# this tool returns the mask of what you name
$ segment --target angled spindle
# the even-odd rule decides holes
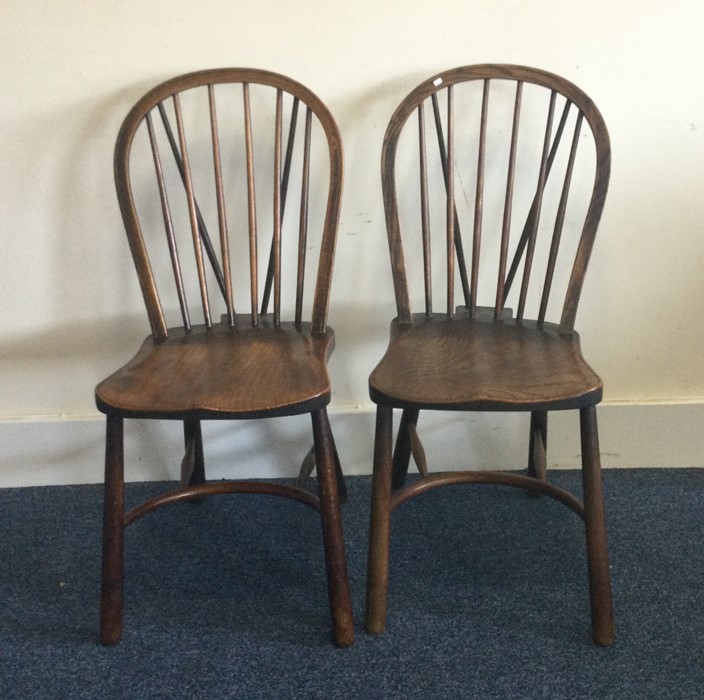
[[[205,325],[208,329],[212,327],[207,284],[202,251],[202,244],[196,211],[196,206],[192,180],[182,112],[178,94],[174,94],[173,99],[181,157],[184,171],[184,177],[189,217],[191,227],[198,279]]]
[[[199,234],[215,276],[217,282],[224,299],[227,299],[227,292],[224,277],[219,263],[203,217],[197,202],[194,198],[194,200]],[[178,170],[185,188],[185,174],[183,161],[179,150],[179,146],[175,137],[163,103],[159,103],[158,108],[166,136],[168,141]]]
[[[214,87],[211,83],[208,87],[208,94],[212,143],[219,232],[220,238],[221,256],[225,288],[224,293],[229,326],[234,326],[234,310],[231,273],[228,228],[225,203],[219,135]]]
[[[460,226],[456,210],[454,214],[455,241],[461,282],[464,296],[465,306],[470,307],[470,290]],[[433,93],[431,99],[436,129],[440,159],[444,177],[445,186],[448,187],[448,171],[447,156],[443,131],[441,114],[437,97],[437,93]]]
[[[512,260],[512,263],[504,285],[503,305],[505,304],[526,247],[537,211],[537,192],[533,200]],[[550,152],[547,165],[546,178],[549,176],[561,139],[570,109],[572,103],[568,100],[566,100],[561,117]]]
[[[583,114],[580,110],[577,116],[566,172],[556,217],[549,255],[538,320],[540,324],[544,323],[560,243],[564,222],[566,210],[579,140],[581,132],[583,119]]]
[[[170,257],[184,329],[190,333],[191,326],[186,296],[184,286],[173,222],[164,177],[162,164],[152,118],[150,113],[146,113],[146,121],[152,156],[155,168],[161,206]]]
[[[531,272],[544,191],[547,177],[547,164],[549,156],[555,106],[557,93],[553,90],[551,94],[542,152],[535,202],[536,204],[535,213],[527,242],[526,252],[522,282],[517,313],[517,320],[523,320]]]
[[[281,182],[281,200],[280,215],[279,219],[283,224],[290,173],[295,142],[297,119],[299,104],[299,99],[294,97],[290,119],[288,134],[286,151]],[[275,251],[273,237],[269,256],[269,260],[264,288],[262,297],[261,314],[267,314],[274,277],[274,261]]]

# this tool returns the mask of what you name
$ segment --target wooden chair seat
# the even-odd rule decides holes
[[[547,410],[577,408],[598,403],[602,394],[602,381],[582,358],[578,334],[560,335],[556,326],[548,323],[539,328],[535,323],[470,319],[436,314],[429,318],[419,313],[412,324],[392,323],[391,338],[387,351],[369,379],[371,397],[375,402],[399,408],[417,408],[445,410]]]
[[[161,341],[148,337],[132,360],[96,387],[96,400],[101,411],[121,414],[126,417],[197,418],[252,418],[305,413],[324,407],[330,400],[330,382],[325,363],[334,343],[333,330],[328,328],[325,333],[311,334],[309,329],[297,329],[294,324],[268,325],[261,318],[259,328],[218,325],[209,330],[199,327],[188,333],[180,329],[171,330],[168,338]]]

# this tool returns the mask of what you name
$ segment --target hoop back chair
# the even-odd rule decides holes
[[[569,81],[539,70],[511,65],[476,65],[446,71],[419,85],[398,107],[388,125],[382,149],[382,184],[397,310],[387,351],[369,378],[370,395],[377,408],[368,570],[366,626],[371,634],[384,631],[387,611],[391,512],[413,497],[445,484],[492,483],[517,487],[561,501],[585,520],[593,640],[605,646],[613,643],[614,629],[595,405],[602,399],[602,382],[583,359],[574,322],[583,281],[605,199],[610,171],[610,145],[605,123],[592,101]],[[531,417],[527,475],[501,471],[429,472],[417,428],[420,410],[447,411],[527,411]],[[582,447],[583,502],[548,481],[546,466],[547,418],[549,410],[579,409]],[[402,410],[396,443],[392,453],[393,408]],[[406,479],[411,455],[418,466],[419,478],[409,483]]]
[[[96,387],[96,405],[107,417],[101,617],[101,642],[118,643],[123,627],[124,528],[162,506],[219,494],[262,493],[299,501],[319,511],[322,525],[334,643],[344,647],[353,641],[353,626],[340,509],[341,472],[326,411],[331,392],[326,363],[335,341],[326,321],[342,187],[343,155],[339,131],[329,111],[310,90],[284,76],[260,70],[235,68],[202,71],[176,77],[152,89],[129,111],[117,138],[114,165],[118,200],[152,330],[133,359]],[[318,495],[298,485],[248,480],[206,482],[201,420],[267,418],[311,414]],[[183,421],[185,444],[180,486],[124,512],[123,423],[127,417]]]

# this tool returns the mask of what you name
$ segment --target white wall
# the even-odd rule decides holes
[[[346,191],[340,233],[331,319],[339,341],[331,366],[335,391],[333,409],[344,434],[346,417],[362,430],[340,448],[352,471],[368,471],[371,440],[366,378],[384,348],[393,306],[378,175],[381,137],[392,108],[416,83],[442,69],[475,62],[512,62],[539,66],[561,74],[582,86],[600,106],[611,132],[614,164],[610,193],[577,322],[587,357],[605,379],[605,415],[620,416],[608,453],[621,455],[614,463],[637,467],[656,446],[671,463],[704,466],[704,449],[677,431],[647,430],[636,404],[646,404],[652,425],[683,420],[704,426],[704,198],[704,94],[700,72],[704,5],[697,0],[668,3],[638,3],[625,0],[512,0],[300,1],[244,0],[156,1],[3,0],[0,28],[0,219],[2,223],[0,269],[0,453],[0,484],[69,482],[100,479],[101,428],[91,395],[95,383],[129,357],[148,329],[117,210],[110,170],[114,137],[125,112],[146,89],[166,77],[198,68],[232,65],[258,66],[286,73],[306,83],[329,105],[340,125],[346,148]],[[139,476],[158,478],[160,468],[145,467]],[[487,418],[481,427],[496,427],[498,419]],[[58,459],[52,449],[60,443],[65,457]],[[609,408],[634,404],[632,413]]]

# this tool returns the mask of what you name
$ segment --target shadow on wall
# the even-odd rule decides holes
[[[130,359],[150,332],[146,312],[87,321],[76,321],[22,335],[10,340],[0,341],[0,371],[3,377],[3,391],[0,397],[0,417],[62,416],[91,413],[95,411],[93,396],[95,385]],[[384,352],[388,338],[390,321],[395,312],[393,306],[386,303],[378,307],[332,303],[329,320],[336,333],[336,347],[329,366],[333,387],[332,409],[368,408],[367,379],[369,374]]]
[[[20,124],[10,127],[10,137],[23,145],[23,171],[16,179],[11,195],[14,199],[4,238],[5,249],[15,268],[8,268],[9,278],[8,294],[15,299],[14,309],[19,321],[16,325],[27,328],[32,318],[64,320],[94,315],[98,309],[126,307],[124,281],[133,273],[116,200],[112,164],[113,149],[120,123],[139,91],[132,88],[63,105],[60,109],[32,113]]]
[[[7,486],[52,483],[88,483],[102,480],[104,434],[103,421],[94,404],[94,385],[127,362],[134,355],[149,331],[145,313],[87,322],[66,324],[0,343],[0,369],[3,379],[1,431],[8,448],[0,465],[0,480]],[[204,421],[205,449],[209,478],[249,478],[259,476],[294,477],[312,444],[310,417],[305,415],[270,420]],[[183,446],[182,427],[179,421],[129,420],[126,425],[126,475],[129,480],[168,480],[178,478]],[[365,469],[371,458],[371,424],[359,429],[359,420],[349,427],[344,417],[336,417],[333,403],[332,420],[344,443],[355,445],[352,451],[341,444],[341,458],[346,465],[359,462]],[[343,334],[356,339],[355,344],[368,342],[367,324],[361,319],[347,320],[338,316],[339,324],[349,331]],[[346,358],[341,358],[340,367],[345,377],[349,375]],[[354,349],[345,341],[347,354]]]
[[[329,361],[329,370],[333,389],[331,409],[339,410],[358,410],[364,408],[368,409],[372,406],[368,393],[368,379],[369,375],[385,351],[388,342],[390,322],[395,315],[393,301],[390,296],[377,306],[368,304],[338,303],[332,302],[329,317],[329,325],[335,329],[336,347]]]
[[[133,315],[81,322],[75,321],[0,342],[0,365],[3,377],[3,391],[0,397],[0,415],[7,418],[45,416],[61,416],[90,413],[94,412],[93,390],[97,382],[126,362],[136,351],[149,330],[146,317]]]

